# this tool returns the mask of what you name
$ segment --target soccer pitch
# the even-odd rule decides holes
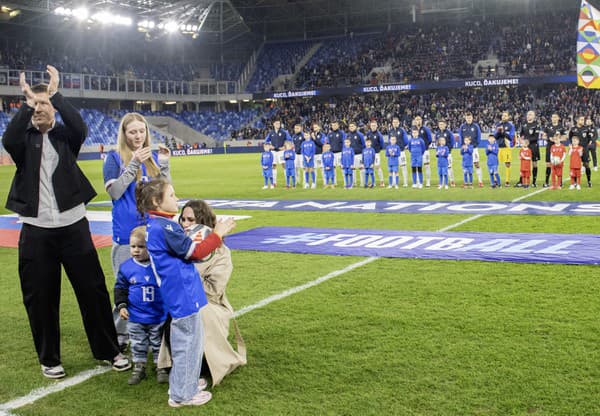
[[[228,287],[228,296],[236,311],[253,304],[237,320],[248,348],[248,362],[212,390],[213,400],[199,409],[170,409],[167,404],[167,385],[157,385],[152,375],[136,387],[127,385],[128,373],[106,372],[25,405],[7,409],[4,404],[58,385],[41,376],[20,292],[15,249],[0,248],[0,266],[4,272],[0,284],[3,335],[0,356],[0,409],[19,415],[160,415],[164,414],[297,415],[504,415],[508,414],[575,415],[600,414],[600,322],[600,287],[598,266],[378,258],[367,262],[364,257],[313,255],[233,250],[234,271]],[[600,202],[600,185],[579,191],[506,188],[491,189],[483,160],[485,188],[437,190],[437,185],[429,189],[284,189],[262,190],[259,154],[171,158],[172,176],[177,197],[206,199],[478,201],[579,201]],[[409,214],[312,211],[216,210],[218,214],[248,215],[252,218],[238,221],[237,232],[264,226],[292,226],[373,230],[464,231],[512,233],[600,234],[600,223],[596,216],[540,215]],[[63,364],[69,378],[99,365],[91,356],[70,284],[63,278],[61,318]],[[94,201],[109,200],[103,188],[100,160],[79,163],[99,194]],[[15,168],[0,166],[0,200],[4,203]],[[99,253],[111,296],[114,279],[110,265],[110,248],[100,248]],[[312,281],[314,285],[265,305],[259,302]],[[511,184],[518,180],[518,162],[513,164]],[[432,165],[432,186],[437,184],[436,165]],[[462,175],[455,162],[455,176],[462,184]],[[543,182],[544,167],[539,168],[538,184]],[[278,183],[285,182],[280,171]]]

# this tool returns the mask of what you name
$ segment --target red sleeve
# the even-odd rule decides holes
[[[207,236],[207,238],[199,242],[193,242],[194,246],[193,250],[191,254],[188,258],[190,260],[200,260],[209,255],[213,251],[220,246],[222,241],[218,234],[212,233]]]

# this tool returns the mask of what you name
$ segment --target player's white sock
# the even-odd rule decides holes
[[[431,171],[430,164],[426,164],[425,167],[425,168],[426,186],[430,186],[431,178]]]
[[[383,183],[384,182],[383,171],[380,165],[378,168],[378,175],[380,183]]]
[[[453,183],[454,181],[454,176],[453,172],[452,167],[449,167],[448,172],[448,179],[450,183]]]
[[[358,176],[360,176],[360,186],[363,187],[364,187],[365,183],[365,179],[364,172],[362,169],[359,169],[358,172]]]
[[[407,166],[405,165],[400,168],[402,168],[403,184],[405,186],[407,186],[408,182],[408,175]]]
[[[273,170],[273,183],[276,184],[277,184],[277,170],[275,167]]]
[[[321,169],[322,177],[322,181],[324,186],[326,185],[326,181],[325,170],[324,168]]]
[[[479,184],[480,183],[484,182],[482,180],[482,172],[481,168],[476,168],[476,172]]]

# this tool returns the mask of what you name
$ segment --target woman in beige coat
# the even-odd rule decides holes
[[[204,327],[204,353],[212,378],[213,386],[219,384],[226,375],[230,373],[238,367],[246,364],[246,348],[233,315],[233,309],[226,296],[225,290],[233,269],[230,249],[223,244],[202,262],[196,263],[196,267],[202,279],[208,303],[202,310],[202,316]],[[179,221],[183,228],[186,229],[196,224],[201,224],[213,229],[216,222],[216,216],[208,205],[202,200],[192,200],[187,202],[182,211]],[[158,367],[170,367],[170,354],[166,348],[161,348]],[[237,346],[237,352],[228,341],[230,320],[233,324]]]

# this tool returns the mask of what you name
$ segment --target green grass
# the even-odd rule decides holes
[[[237,370],[213,390],[214,399],[201,409],[169,409],[165,386],[158,386],[152,378],[134,387],[126,385],[128,375],[109,372],[12,412],[24,415],[75,415],[226,414],[461,415],[582,415],[600,414],[600,390],[596,387],[600,371],[600,335],[597,267],[556,265],[390,259],[380,259],[327,282],[243,315],[238,320],[249,350],[248,365]],[[423,190],[283,190],[263,191],[257,155],[173,158],[172,171],[176,192],[181,198],[234,199],[321,199],[510,200],[529,193],[523,189]],[[0,266],[4,272],[0,284],[0,313],[3,332],[0,356],[0,403],[25,395],[33,389],[54,384],[41,377],[20,292],[15,249],[0,249]],[[238,309],[361,260],[351,257],[233,251],[234,271],[228,289],[229,300]],[[473,216],[465,215],[397,214],[217,210],[221,213],[251,215],[250,219],[239,221],[236,232],[267,225],[434,231]],[[455,230],[501,232],[600,233],[600,222],[589,216],[488,215],[462,225]],[[98,364],[91,356],[71,287],[64,278],[61,317],[63,363],[70,376]],[[579,191],[544,191],[527,200],[576,201],[600,201],[599,187]],[[99,192],[96,202],[109,199],[103,190],[100,161],[88,161],[80,164]],[[15,167],[0,167],[0,201],[5,199]],[[98,250],[109,287],[113,286],[109,247]]]

